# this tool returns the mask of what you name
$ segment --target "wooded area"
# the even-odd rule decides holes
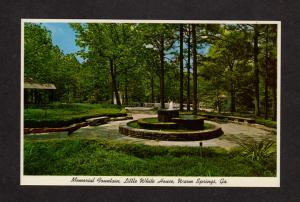
[[[99,23],[69,24],[76,33],[76,43],[82,49],[77,54],[85,60],[80,64],[75,54],[64,54],[59,48],[53,44],[50,32],[40,24],[25,23],[24,42],[25,55],[24,60],[25,67],[24,72],[25,79],[31,79],[35,82],[55,84],[54,101],[65,102],[112,103],[115,94],[117,105],[121,105],[121,97],[125,106],[135,103],[160,103],[161,108],[165,108],[165,102],[172,101],[179,103],[181,111],[193,109],[193,113],[197,113],[198,106],[205,108],[213,108],[220,112],[224,111],[250,113],[257,116],[270,117],[276,121],[277,99],[277,25],[267,24],[153,24]]]

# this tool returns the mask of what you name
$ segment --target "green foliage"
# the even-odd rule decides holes
[[[270,174],[270,170],[276,170],[276,146],[274,142],[275,141],[267,140],[263,140],[257,141],[253,139],[249,139],[247,140],[240,141],[236,141],[241,147],[242,148],[238,151],[242,157],[253,163],[253,165],[262,168],[257,171],[258,172],[262,172],[258,174],[265,174],[269,175]]]
[[[79,93],[78,89],[80,89],[80,76],[81,69],[80,64],[77,60],[74,54],[69,54],[65,55],[57,46],[53,45],[51,37],[51,32],[42,26],[38,24],[30,23],[25,23],[24,32],[24,74],[25,80],[31,80],[35,82],[48,83],[54,83],[57,89],[54,91],[56,99],[62,101],[69,102],[73,101],[75,97],[78,97]]]
[[[96,86],[98,90],[107,94],[112,93],[112,87],[115,81],[118,89],[123,92],[123,98],[124,102],[149,102],[158,97],[159,79],[159,68],[160,64],[159,55],[161,47],[159,43],[159,36],[164,35],[165,39],[164,48],[165,52],[171,49],[176,38],[175,25],[165,24],[120,24],[116,23],[104,24],[96,24],[91,23],[87,24],[70,24],[77,34],[76,43],[83,49],[79,53],[85,60],[83,65],[88,66],[93,64],[96,72],[103,72],[98,75],[99,80],[94,82],[102,84]],[[166,83],[170,84],[166,86],[166,97],[173,100],[178,98],[178,80],[173,78],[178,76],[177,66],[170,61],[165,61],[166,75]],[[113,69],[110,64],[111,60],[113,63]],[[149,44],[153,48],[146,48]],[[91,88],[95,89],[94,83]]]
[[[25,49],[24,57],[24,61],[25,69],[24,74],[25,78],[31,78],[38,81],[50,81],[49,75],[51,71],[50,67],[48,66],[51,55],[55,52],[55,48],[52,44],[51,36],[49,31],[37,24],[25,23],[24,30],[25,30],[24,35],[24,51]]]
[[[146,126],[146,128],[154,130],[168,131],[172,132],[177,131],[183,132],[185,131],[189,132],[191,130],[179,129],[174,129],[174,125],[171,124],[169,124],[173,122],[159,122],[157,118],[145,118],[144,117],[143,122],[149,123],[153,123],[153,125],[150,124]],[[138,121],[133,121],[129,123],[128,122],[128,126],[135,128],[144,128],[138,124]],[[208,123],[204,123],[204,126],[203,130],[212,129],[216,126],[213,125]],[[159,126],[155,124],[155,123],[159,123]],[[168,128],[168,126],[170,127],[172,128]],[[165,126],[162,125],[166,124],[165,125]]]
[[[207,86],[204,92],[209,92],[212,98],[217,102],[221,101],[220,95],[226,96],[234,106],[231,106],[231,111],[235,111],[237,107],[242,108],[241,111],[245,111],[254,107],[252,102],[253,98],[252,69],[252,56],[251,52],[252,47],[250,41],[251,37],[249,28],[245,25],[242,32],[239,26],[229,25],[225,26],[221,29],[219,29],[220,36],[211,41],[211,47],[207,56],[204,62],[204,67],[202,71],[207,81],[203,81]]]
[[[150,123],[155,123],[159,122],[158,119],[159,118],[144,118],[143,121]]]
[[[25,23],[25,36],[24,40],[25,54],[25,79],[31,78],[35,81],[52,83],[56,84],[55,97],[57,101],[70,102],[79,102],[102,103],[102,101],[112,101],[113,90],[122,92],[123,103],[128,104],[136,102],[160,102],[160,58],[163,47],[164,59],[165,101],[173,100],[178,103],[180,82],[178,54],[179,50],[179,24],[115,23],[79,23],[70,25],[75,31],[77,44],[81,49],[78,53],[84,60],[82,64],[78,62],[74,54],[65,55],[57,46],[53,45],[50,32],[40,24],[30,23]],[[254,110],[255,87],[257,83],[254,72],[253,49],[254,26],[249,24],[219,24],[202,24],[197,26],[198,70],[198,92],[200,104],[205,107],[219,109],[219,111],[233,111],[245,112]],[[258,31],[258,56],[260,105],[264,105],[264,88],[266,84],[272,96],[268,100],[272,104],[274,116],[276,114],[277,50],[277,25],[257,25]],[[187,62],[187,49],[188,25],[184,23],[184,66]],[[187,69],[183,69],[185,73],[184,96],[184,102],[187,103],[187,92],[186,85]],[[203,54],[200,48],[209,48],[208,54]],[[164,37],[164,44],[159,40]],[[269,41],[265,40],[267,32]],[[190,90],[193,87],[191,81]],[[268,69],[265,68],[268,63]],[[268,76],[268,80],[264,79]]]
[[[276,151],[272,150],[272,147],[274,143],[273,141],[268,141],[264,140],[266,141],[258,141],[260,142],[254,141],[249,141],[239,142],[239,145],[243,148],[242,150],[242,154],[243,156],[252,160],[261,161],[267,161],[274,156],[275,152]]]
[[[54,127],[67,126],[74,123],[79,122],[85,121],[85,119],[93,117],[102,116],[126,116],[126,112],[125,109],[119,106],[106,104],[88,104],[78,103],[68,104],[64,104],[58,103],[60,104],[51,104],[47,109],[35,108],[28,108],[24,109],[24,127]]]
[[[264,125],[268,127],[275,128],[277,128],[277,123],[278,122],[267,119],[259,118],[255,118],[256,123]]]
[[[246,161],[242,158],[238,158],[239,155],[233,152],[229,153],[223,149],[213,148],[172,147],[164,147],[133,144],[96,140],[69,139],[32,141],[25,139],[24,150],[24,175],[100,175],[109,176],[114,175],[155,176],[250,176],[266,176],[261,170],[263,166],[259,167],[253,166],[253,162]],[[268,174],[274,176],[275,172],[273,168]]]
[[[128,122],[128,126],[135,128],[140,128],[140,127],[137,121],[134,121],[129,123]]]

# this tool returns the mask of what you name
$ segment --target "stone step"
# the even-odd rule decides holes
[[[98,117],[86,119],[86,123],[87,121],[90,126],[95,126],[107,123],[109,121],[109,117],[105,116],[101,116],[103,117]]]
[[[124,117],[112,117],[111,116],[110,121],[116,121],[129,120],[134,118],[131,116],[126,116]]]

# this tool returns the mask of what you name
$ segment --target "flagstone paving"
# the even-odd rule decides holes
[[[226,149],[230,149],[238,145],[237,142],[239,140],[247,140],[252,139],[257,141],[265,139],[276,141],[276,133],[271,130],[266,130],[248,125],[241,124],[228,122],[229,123],[219,123],[225,134],[218,138],[202,141],[201,140],[203,147],[221,147]],[[118,132],[119,124],[126,123],[131,120],[126,120],[124,121],[116,121],[106,124],[98,126],[88,126],[75,131],[72,137],[98,138],[107,139],[117,141],[123,141],[131,143],[141,143],[146,145],[167,146],[188,146],[195,147],[199,146],[199,141],[166,141],[150,140],[134,138],[123,135]],[[134,120],[141,118],[150,117],[156,117],[156,115],[146,114],[140,114],[132,114]]]

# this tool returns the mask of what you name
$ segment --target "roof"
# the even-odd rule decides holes
[[[55,85],[50,83],[42,83],[44,84],[40,83],[26,82],[24,82],[24,89],[56,89]]]

